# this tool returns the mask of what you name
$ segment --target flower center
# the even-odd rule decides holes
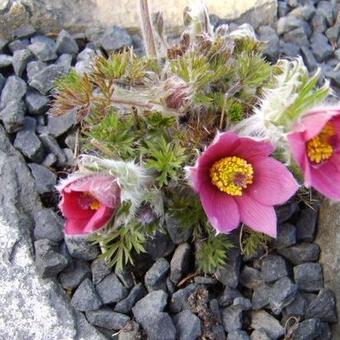
[[[210,169],[210,175],[212,183],[221,191],[233,196],[242,196],[243,191],[248,185],[253,183],[253,175],[254,173],[252,165],[248,163],[244,159],[234,156],[230,157],[225,157],[220,160],[215,162]]]
[[[329,123],[325,125],[325,126],[317,136],[308,141],[307,146],[307,153],[309,160],[317,164],[321,163],[323,161],[330,159],[333,154],[334,150],[331,144],[331,138],[335,136],[336,134],[334,127]]]
[[[80,202],[81,206],[85,209],[97,210],[101,207],[101,203],[93,196],[88,192],[83,192],[80,198]]]

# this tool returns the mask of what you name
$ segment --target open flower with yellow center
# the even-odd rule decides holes
[[[314,109],[302,115],[301,119],[294,127],[292,132],[288,134],[288,139],[292,155],[294,159],[304,172],[305,187],[313,187],[330,199],[340,200],[340,146],[339,142],[340,130],[340,106],[337,107],[326,107]]]
[[[296,192],[298,185],[295,179],[284,165],[270,156],[274,150],[270,142],[263,140],[257,140],[246,137],[241,137],[231,132],[226,132],[217,135],[215,139],[200,156],[197,160],[195,166],[188,168],[188,175],[194,189],[199,195],[204,209],[212,226],[219,232],[228,233],[239,226],[241,221],[254,230],[276,237],[276,217],[274,206],[285,203]]]

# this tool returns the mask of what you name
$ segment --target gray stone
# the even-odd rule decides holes
[[[67,135],[66,139],[65,137],[65,143],[69,149],[74,150],[76,145],[76,140],[77,138],[76,133],[72,132],[70,132]]]
[[[57,39],[56,42],[56,49],[58,54],[69,54],[74,55],[78,53],[79,49],[79,48],[75,40],[70,34],[70,33],[64,30],[62,30],[59,34]]]
[[[125,287],[129,289],[133,287],[135,284],[135,279],[131,269],[132,268],[126,267],[124,269],[116,273],[116,274],[118,278],[124,286]]]
[[[65,242],[68,250],[71,256],[78,259],[88,260],[92,260],[96,258],[99,254],[99,251],[97,246],[93,245],[87,240],[83,238],[71,237],[65,237]]]
[[[261,309],[269,304],[269,301],[270,287],[266,286],[265,284],[254,289],[254,291],[252,297],[252,301],[253,309],[256,310]]]
[[[289,202],[275,209],[277,217],[277,221],[278,225],[279,225],[287,221],[295,214],[298,209],[298,205],[297,202],[292,201],[294,202]],[[298,50],[297,53],[295,56],[298,54]]]
[[[285,334],[285,329],[281,325],[278,320],[277,320],[272,316],[268,313],[264,311],[255,311],[257,312],[252,312],[251,317],[251,328],[255,329],[256,330],[264,330],[267,335],[272,339],[274,340],[279,338]]]
[[[202,333],[201,328],[201,323],[199,318],[191,312],[188,309],[177,314],[173,317],[174,324],[177,330],[177,339],[182,340],[187,340],[196,339],[200,337]]]
[[[289,7],[287,2],[284,2],[278,1],[278,17],[283,17],[287,15],[289,11]]]
[[[277,33],[280,35],[284,34],[290,31],[300,27],[302,26],[302,20],[301,20],[294,16],[288,15],[290,16],[282,17],[277,21]]]
[[[14,141],[14,146],[25,156],[31,161],[38,162],[38,163],[42,161],[44,157],[44,151],[43,146],[40,140],[33,130],[22,129],[18,132]],[[47,169],[39,166],[39,168],[36,167],[35,172],[38,173],[39,178],[41,174],[45,179],[49,179],[49,183],[44,183],[44,181],[37,181],[37,185],[39,185],[39,193],[42,193],[53,190],[52,188],[56,183],[56,176]]]
[[[188,303],[187,301],[190,295],[194,293],[197,289],[199,286],[195,284],[190,284],[184,288],[177,290],[171,297],[169,308],[172,313],[178,313],[182,311],[182,310],[189,309]]]
[[[95,58],[97,54],[95,53],[97,52],[92,49],[87,47],[81,51],[77,56],[77,61],[90,61],[94,59],[92,58]]]
[[[14,54],[15,51],[27,48],[27,47],[30,43],[31,42],[27,39],[18,39],[11,41],[8,45],[8,47],[11,53]]]
[[[48,117],[47,132],[53,136],[55,137],[59,137],[60,136],[69,130],[76,122],[76,112],[71,112],[69,113],[65,113],[64,115],[60,116],[53,116],[49,115]]]
[[[329,26],[331,26],[335,23],[334,22],[336,15],[336,7],[334,2],[334,4],[330,1],[319,1],[317,7],[316,15],[320,14],[321,15],[325,17]]]
[[[242,328],[243,310],[240,306],[233,306],[235,305],[224,308],[222,311],[222,321],[225,331],[228,333]]]
[[[145,276],[145,284],[148,290],[149,291],[161,289],[166,286],[166,278],[170,268],[169,262],[164,258],[159,258],[146,273]]]
[[[36,32],[35,28],[31,25],[29,24],[27,25],[23,25],[13,31],[13,33],[12,33],[14,38],[28,38],[35,34]]]
[[[263,53],[269,60],[275,62],[277,59],[279,55],[279,38],[276,33],[276,32],[272,27],[268,26],[262,26],[258,29],[259,39],[266,42],[266,47]]]
[[[324,322],[321,322],[320,325],[320,332],[321,334],[315,339],[318,340],[332,340],[332,333],[333,333],[331,329],[329,324]]]
[[[305,320],[298,324],[298,325],[297,329],[293,332],[294,339],[299,340],[307,340],[314,339],[320,335],[321,333],[321,323],[319,319],[308,319],[310,320]]]
[[[86,261],[76,260],[71,263],[68,267],[59,274],[59,280],[64,289],[74,289],[79,286],[80,283],[84,280],[88,278],[89,280],[91,277],[91,273],[89,265]]]
[[[153,291],[146,295],[145,297],[138,301],[132,309],[133,314],[137,322],[143,325],[145,320],[146,322],[150,318],[152,314],[162,312],[166,306],[167,302],[168,295],[162,290]]]
[[[168,313],[160,312],[162,313],[155,313],[151,314],[147,320],[142,320],[142,325],[147,335],[147,339],[152,340],[157,340],[161,339],[168,340],[176,340],[176,329],[173,323],[171,318]]]
[[[95,288],[90,279],[85,279],[79,286],[74,293],[72,297],[71,302],[72,305],[76,310],[83,311],[97,310],[98,309],[102,306],[102,302],[95,289]]]
[[[4,108],[6,105],[12,101],[20,101],[24,96],[25,95],[27,90],[27,86],[24,80],[18,77],[13,75],[13,76],[8,77],[5,85],[1,93],[0,105],[0,109]]]
[[[234,299],[238,297],[242,297],[242,295],[237,289],[233,289],[229,287],[225,287],[224,291],[223,292],[219,297],[218,300],[219,304],[221,307],[225,307],[230,305],[233,303]]]
[[[311,50],[306,46],[301,46],[301,48],[300,49],[303,60],[308,69],[308,70],[313,71],[317,68],[317,62]]]
[[[233,304],[235,306],[239,306],[244,310],[251,310],[252,308],[252,304],[250,300],[246,298],[242,297],[238,297],[234,299]]]
[[[43,145],[47,151],[52,153],[56,155],[57,159],[57,165],[60,167],[64,166],[67,160],[65,155],[63,151],[54,137],[50,135],[46,134],[40,134],[40,138],[43,144]]]
[[[154,261],[158,258],[165,257],[172,253],[175,247],[168,234],[160,232],[161,231],[157,231],[154,235],[149,237],[146,242],[145,247],[146,252],[151,256]]]
[[[55,191],[55,187],[57,179],[56,175],[48,169],[45,167],[37,164],[31,163],[27,164],[31,170],[33,176],[35,180],[36,186],[36,188],[39,194],[43,194]]]
[[[226,264],[220,269],[215,273],[215,275],[216,279],[225,285],[230,287],[231,288],[236,288],[239,282],[240,269],[241,263],[241,259],[240,250],[237,248],[232,248],[229,252],[228,256],[228,260]]]
[[[265,257],[264,257],[262,261],[261,270],[263,279],[266,283],[270,283],[288,275],[288,271],[286,261],[281,256],[275,255],[269,255]]]
[[[108,275],[111,273],[111,270],[106,263],[104,259],[98,258],[96,258],[91,264],[92,279],[94,283],[94,284],[98,284],[101,281]]]
[[[315,13],[315,9],[314,6],[308,3],[303,6],[300,6],[292,10],[289,14],[303,20],[308,21],[309,21],[314,14]]]
[[[271,338],[267,335],[265,331],[260,329],[261,330],[254,330],[251,335],[250,338],[252,340],[271,340]]]
[[[241,330],[237,330],[230,332],[228,335],[227,340],[248,340],[250,339],[248,335],[245,331]]]
[[[261,272],[254,268],[245,265],[242,270],[240,276],[240,281],[241,285],[249,289],[254,289],[259,286],[263,284],[262,276]]]
[[[27,74],[28,79],[30,80],[38,73],[42,70],[47,67],[47,64],[40,61],[32,61],[28,63],[26,68]]]
[[[171,239],[174,244],[179,244],[188,241],[192,233],[192,229],[188,228],[184,228],[175,219],[167,215],[166,215],[165,219],[166,223],[166,228]]]
[[[28,46],[28,49],[35,55],[37,59],[43,62],[54,61],[57,57],[56,50],[56,46],[55,42],[51,39],[45,37],[43,37],[47,39],[42,39],[36,40]],[[34,37],[32,40],[33,41]]]
[[[177,284],[184,275],[188,272],[190,267],[191,249],[190,245],[188,243],[184,243],[179,245],[178,245],[171,260],[170,267],[170,278],[173,283]]]
[[[25,130],[36,131],[37,125],[37,121],[36,119],[32,117],[26,116],[25,118],[24,116],[23,129]]]
[[[9,55],[1,54],[0,55],[0,69],[5,68],[12,66],[12,63],[13,57]]]
[[[301,27],[299,27],[297,28],[286,33],[285,33],[283,37],[284,41],[302,46],[308,46],[309,44],[309,42],[306,34],[304,29]]]
[[[38,239],[43,238],[52,240],[57,242],[63,240],[64,237],[63,232],[63,222],[62,218],[57,215],[52,209],[42,209],[37,211],[34,215],[35,224],[34,233],[35,238]]]
[[[302,294],[298,292],[295,297],[294,301],[288,305],[287,306],[284,310],[284,314],[288,316],[288,317],[293,316],[300,317],[304,317],[307,306],[307,301],[305,297]]]
[[[284,277],[275,282],[275,284],[271,287],[269,295],[269,301],[271,310],[276,314],[280,314],[283,308],[291,304],[294,300],[297,293],[297,285],[292,282],[288,277]]]
[[[29,114],[34,115],[39,115],[45,113],[48,107],[49,100],[48,97],[44,96],[37,92],[31,91],[29,91],[26,96],[25,100],[28,110]]]
[[[319,263],[305,263],[294,267],[294,279],[298,286],[300,290],[311,292],[317,291],[323,288],[323,280],[322,269]]]
[[[59,65],[63,67],[64,71],[65,75],[66,74],[70,71],[72,63],[73,57],[71,54],[63,54],[57,59],[56,64],[57,65]]]
[[[47,94],[53,87],[54,86],[54,82],[64,74],[64,67],[60,65],[53,65],[53,64],[44,68],[32,76],[32,77],[29,82],[29,85],[37,90],[41,93],[43,94]]]
[[[6,82],[6,78],[0,73],[0,96],[2,91],[2,90],[4,87]]]
[[[48,168],[55,166],[57,162],[57,159],[55,155],[51,153],[49,153],[44,159],[41,164],[42,165]]]
[[[7,46],[8,42],[7,40],[3,39],[0,38],[0,51],[1,53],[3,49]]]
[[[23,75],[24,70],[25,70],[28,63],[29,62],[33,59],[33,56],[29,49],[23,49],[22,50],[18,50],[14,52],[13,57],[13,62],[12,60],[14,70],[16,75],[20,77]]]
[[[335,25],[326,30],[325,34],[329,41],[330,41],[332,45],[336,45],[337,43],[338,38],[340,33],[340,28],[339,24],[335,24]]]
[[[339,62],[340,60],[340,49],[339,47],[336,51],[335,49],[334,55]],[[0,88],[1,90],[1,86],[0,84]]]
[[[123,286],[114,273],[112,273],[107,276],[99,283],[96,285],[96,289],[102,300],[104,304],[116,303],[120,301],[125,298],[128,294],[128,290]]]
[[[117,303],[114,309],[117,312],[129,314],[135,304],[146,295],[146,291],[144,287],[141,283],[139,283],[131,289],[128,296],[124,299]]]
[[[277,250],[279,254],[286,258],[289,261],[294,264],[301,264],[301,263],[317,261],[319,257],[320,253],[320,249],[318,245],[309,243],[302,243],[291,247]]]
[[[277,238],[273,240],[272,245],[273,247],[278,249],[283,248],[285,248],[294,245],[296,242],[296,230],[295,226],[289,223],[284,223],[278,226],[277,234]]]
[[[317,11],[311,20],[311,24],[314,32],[322,33],[326,31],[327,27],[327,21],[325,17]]]
[[[287,43],[282,40],[280,40],[280,54],[282,54],[287,57],[297,57],[299,54],[299,46],[295,45],[297,44]],[[281,222],[280,220],[279,224]]]
[[[123,328],[127,323],[130,319],[130,317],[126,315],[112,311],[110,308],[103,308],[98,310],[88,311],[86,312],[86,316],[91,325],[108,329],[119,330]]]
[[[319,293],[317,297],[311,302],[307,308],[306,313],[306,318],[319,318],[321,321],[333,323],[337,321],[335,294],[329,289],[322,289]]]
[[[333,53],[333,49],[331,45],[328,42],[328,40],[323,34],[319,33],[313,33],[312,37],[311,38],[311,46],[313,53],[315,57],[318,62],[322,62],[331,57]]]
[[[68,263],[67,259],[62,255],[57,252],[57,245],[58,244],[46,239],[42,239],[34,242],[37,269],[42,278],[50,277],[54,277],[66,267]]]
[[[132,40],[129,34],[126,30],[126,29],[115,26],[113,26],[113,27],[106,30],[101,38],[99,42],[102,48],[108,53],[115,51],[127,46],[131,46],[132,44]]]
[[[221,310],[220,312],[219,304],[217,299],[211,299],[209,302],[209,307],[211,311],[212,315],[217,323],[222,323]]]
[[[314,240],[315,234],[318,215],[318,211],[310,208],[306,208],[301,211],[301,214],[298,220],[296,225],[297,231],[297,240],[300,241],[312,242]]]
[[[0,118],[3,122],[5,128],[8,133],[13,133],[19,131],[23,126],[26,109],[24,102],[21,100],[18,101],[12,100],[0,111]]]
[[[196,284],[205,285],[213,285],[217,284],[218,281],[215,278],[206,276],[196,276],[194,277],[194,281]]]
[[[132,340],[141,339],[141,335],[139,331],[140,327],[139,324],[134,321],[129,321],[125,326],[123,329],[121,329],[118,335],[118,340]]]

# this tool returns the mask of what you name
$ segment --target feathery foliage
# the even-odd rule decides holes
[[[266,248],[269,241],[270,241],[270,237],[262,233],[256,232],[248,228],[246,228],[245,230],[244,228],[244,233],[242,239],[242,246],[244,255],[249,257],[255,254],[258,250]]]

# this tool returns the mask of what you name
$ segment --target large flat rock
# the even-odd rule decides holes
[[[134,29],[139,27],[139,0],[31,0],[0,0],[0,36],[7,38],[10,37],[15,29],[23,25],[30,23],[37,29],[42,32],[49,33],[65,28],[71,31],[77,31],[81,30],[85,27],[104,27],[116,25]],[[248,22],[256,28],[260,25],[270,25],[276,20],[277,14],[277,0],[254,0],[226,1],[206,0],[205,2],[211,14],[215,14],[222,18],[234,21]],[[191,5],[192,1],[186,0],[155,0],[149,1],[152,12],[160,11],[164,13],[165,22],[168,27],[177,27],[182,24],[182,20],[183,10],[186,6]]]

